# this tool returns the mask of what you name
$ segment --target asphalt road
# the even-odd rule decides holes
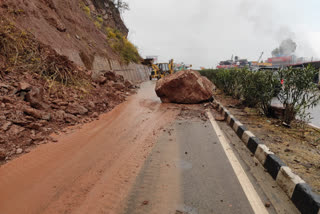
[[[67,213],[91,214],[100,213],[114,213],[199,214],[235,213],[240,214],[261,213],[298,213],[290,201],[261,166],[257,165],[244,146],[225,123],[218,123],[216,129],[208,119],[203,105],[188,105],[162,104],[154,92],[154,82],[147,82],[142,84],[138,93],[110,112],[101,116],[99,120],[75,129],[69,129],[67,134],[60,134],[58,143],[43,145],[24,155],[0,167],[0,214]],[[264,203],[270,203],[270,207],[266,208]]]
[[[128,206],[124,213],[159,213],[159,210],[163,210],[163,213],[176,213],[183,212],[192,214],[201,213],[242,213],[251,214],[253,211],[230,164],[216,135],[213,131],[209,122],[204,122],[200,119],[190,121],[182,119],[175,122],[172,126],[167,128],[163,135],[159,138],[157,143],[139,175],[133,190],[128,200]],[[148,201],[148,205],[140,205],[144,201]]]

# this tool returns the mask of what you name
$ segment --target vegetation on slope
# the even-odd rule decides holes
[[[106,29],[107,33],[107,38],[108,42],[113,50],[120,55],[122,60],[126,63],[134,62],[135,63],[139,63],[140,61],[140,56],[136,47],[119,31],[115,29],[109,28]]]

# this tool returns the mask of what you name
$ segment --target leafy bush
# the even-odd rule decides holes
[[[271,106],[271,102],[273,98],[276,93],[277,87],[280,83],[280,81],[275,72],[269,71],[262,71],[254,72],[245,68],[243,69],[233,69],[227,70],[223,69],[219,70],[207,70],[201,71],[202,75],[207,77],[220,89],[226,94],[238,99],[241,99],[244,104],[250,107],[257,107],[267,116],[272,116]]]
[[[277,73],[270,71],[260,71],[254,72],[248,71],[242,85],[242,95],[243,101],[247,106],[252,107],[257,106],[267,117],[272,116],[271,102],[276,93],[276,91],[280,82],[279,78],[277,78]]]
[[[284,69],[279,72],[281,77],[284,81],[283,87],[278,96],[278,98],[285,108],[284,122],[288,124],[298,116],[303,119],[306,118],[306,114],[307,114],[305,110],[311,108],[315,106],[319,103],[320,99],[319,88],[318,90],[317,84],[314,83],[314,77],[318,74],[317,70],[309,66],[310,67],[304,68],[292,68]]]
[[[315,106],[320,102],[320,93],[317,84],[313,83],[316,75],[317,77],[318,71],[310,67],[305,68],[290,68],[277,71],[266,70],[260,71],[251,71],[247,69],[237,70],[238,69],[222,70],[204,70],[199,73],[207,77],[221,90],[226,94],[242,100],[244,104],[250,107],[257,107],[268,117],[273,116],[273,112],[271,108],[271,101],[276,96],[283,105],[285,109],[283,121],[289,124],[298,116],[305,122],[309,116],[306,110]],[[281,87],[281,79],[284,79],[284,85]]]
[[[136,47],[124,36],[122,34],[119,30],[108,28],[107,29],[107,34],[108,42],[113,50],[120,55],[122,60],[126,63],[134,62],[135,63],[139,63],[140,61],[140,56]]]

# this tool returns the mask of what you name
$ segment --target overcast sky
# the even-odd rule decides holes
[[[130,11],[126,11],[123,15],[124,20],[130,32],[128,37],[139,49],[142,56],[154,55],[159,56],[159,61],[167,61],[172,58],[177,62],[183,62],[187,64],[192,64],[196,67],[215,67],[219,61],[229,59],[233,55],[252,60],[257,60],[263,50],[265,52],[263,59],[270,57],[272,50],[284,39],[291,37],[298,45],[297,56],[320,57],[320,25],[319,0],[193,0],[127,0],[130,6]]]

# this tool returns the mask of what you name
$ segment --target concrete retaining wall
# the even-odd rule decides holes
[[[130,80],[131,82],[136,83],[148,80],[149,78],[149,71],[148,67],[140,64],[136,64],[132,63],[128,64],[129,65],[122,64],[115,60],[110,60],[104,57],[96,56],[94,59],[93,66],[93,70],[111,70],[115,72],[115,73],[123,76],[126,80]]]

